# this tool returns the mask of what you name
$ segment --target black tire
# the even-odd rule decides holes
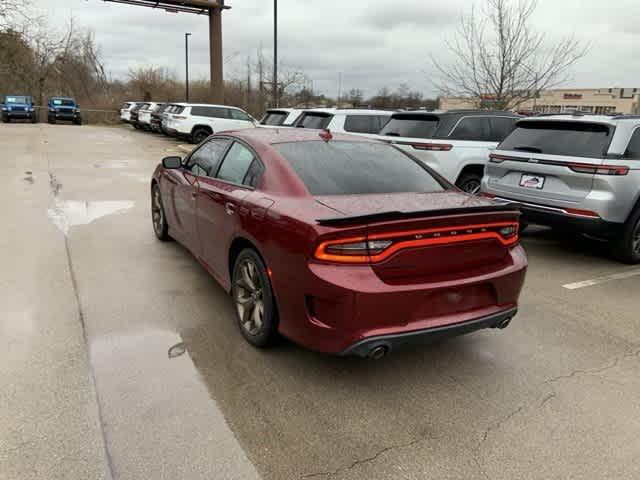
[[[159,240],[164,241],[170,240],[170,237],[168,233],[168,225],[159,188],[157,184],[154,184],[151,189],[152,221],[154,232]]]
[[[56,120],[55,117],[49,116],[48,117],[48,123],[51,124],[56,124]]]
[[[640,206],[631,214],[619,236],[612,242],[612,253],[615,258],[625,263],[632,264],[636,264],[640,263]]]
[[[134,123],[132,124],[135,129],[138,130],[140,129],[140,126],[138,124]]]
[[[81,118],[77,118],[73,120],[73,122],[74,124],[79,126],[82,125],[82,121]]]
[[[526,231],[529,226],[529,224],[526,220],[522,220],[522,218],[519,223],[519,234],[521,234]]]
[[[10,118],[7,116],[3,116],[2,119],[3,123],[10,123]]]
[[[196,128],[192,133],[190,141],[194,144],[199,144],[207,138],[212,134],[209,130],[202,128]]]
[[[232,287],[231,291],[235,309],[238,325],[243,336],[249,343],[258,348],[264,348],[274,343],[277,337],[277,329],[278,321],[277,308],[266,266],[255,250],[251,249],[243,249],[235,260],[232,276]]]
[[[459,188],[469,194],[476,195],[480,193],[480,191],[482,176],[475,173],[468,173],[462,175],[458,180],[456,184]]]
[[[38,123],[38,117],[34,114],[31,118],[31,123],[34,124]]]

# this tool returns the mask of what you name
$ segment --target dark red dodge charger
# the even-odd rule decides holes
[[[241,333],[252,345],[265,346],[279,333],[312,350],[378,358],[402,344],[470,332],[484,328],[505,328],[515,315],[527,265],[526,254],[518,242],[518,208],[465,194],[417,160],[389,144],[363,138],[315,130],[261,128],[216,134],[205,141],[184,159],[168,156],[156,170],[151,183],[153,224],[156,235],[162,240],[173,238],[185,245],[233,298]]]

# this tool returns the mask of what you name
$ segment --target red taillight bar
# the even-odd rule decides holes
[[[417,230],[382,233],[373,235],[331,240],[320,243],[314,253],[314,257],[319,260],[338,263],[359,264],[377,263],[385,260],[395,253],[404,249],[435,245],[449,244],[479,240],[494,239],[506,246],[513,246],[518,242],[519,224],[515,222],[502,222],[489,224],[462,226]],[[392,240],[386,248],[378,253],[360,254],[339,253],[335,247],[332,252],[328,252],[332,246],[342,245],[352,243],[377,241]],[[505,236],[500,233],[500,229],[514,229]]]
[[[629,171],[629,167],[625,166],[605,165],[598,165],[579,163],[571,163],[567,166],[573,171],[579,173],[596,174],[603,175],[622,176],[627,175]]]

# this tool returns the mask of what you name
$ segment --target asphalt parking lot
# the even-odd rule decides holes
[[[604,246],[592,240],[560,236],[542,228],[533,228],[522,238],[531,262],[518,316],[505,331],[485,331],[426,347],[396,352],[379,362],[319,355],[285,342],[273,350],[259,351],[246,344],[236,327],[229,297],[182,246],[156,241],[151,225],[148,181],[159,158],[179,152],[176,141],[126,128],[84,126],[12,124],[0,126],[0,214],[5,232],[0,237],[0,337],[5,341],[0,353],[0,479],[324,479],[549,479],[640,478],[640,267],[626,266],[609,259]]]

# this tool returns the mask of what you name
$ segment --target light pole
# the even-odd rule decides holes
[[[277,73],[278,65],[278,17],[277,0],[274,0],[274,58],[272,86],[273,88],[273,102],[275,107],[279,107],[278,90],[278,71]]]
[[[186,102],[189,103],[189,53],[188,46],[189,36],[193,35],[190,33],[185,33],[185,65],[186,73],[185,77],[186,83]]]

